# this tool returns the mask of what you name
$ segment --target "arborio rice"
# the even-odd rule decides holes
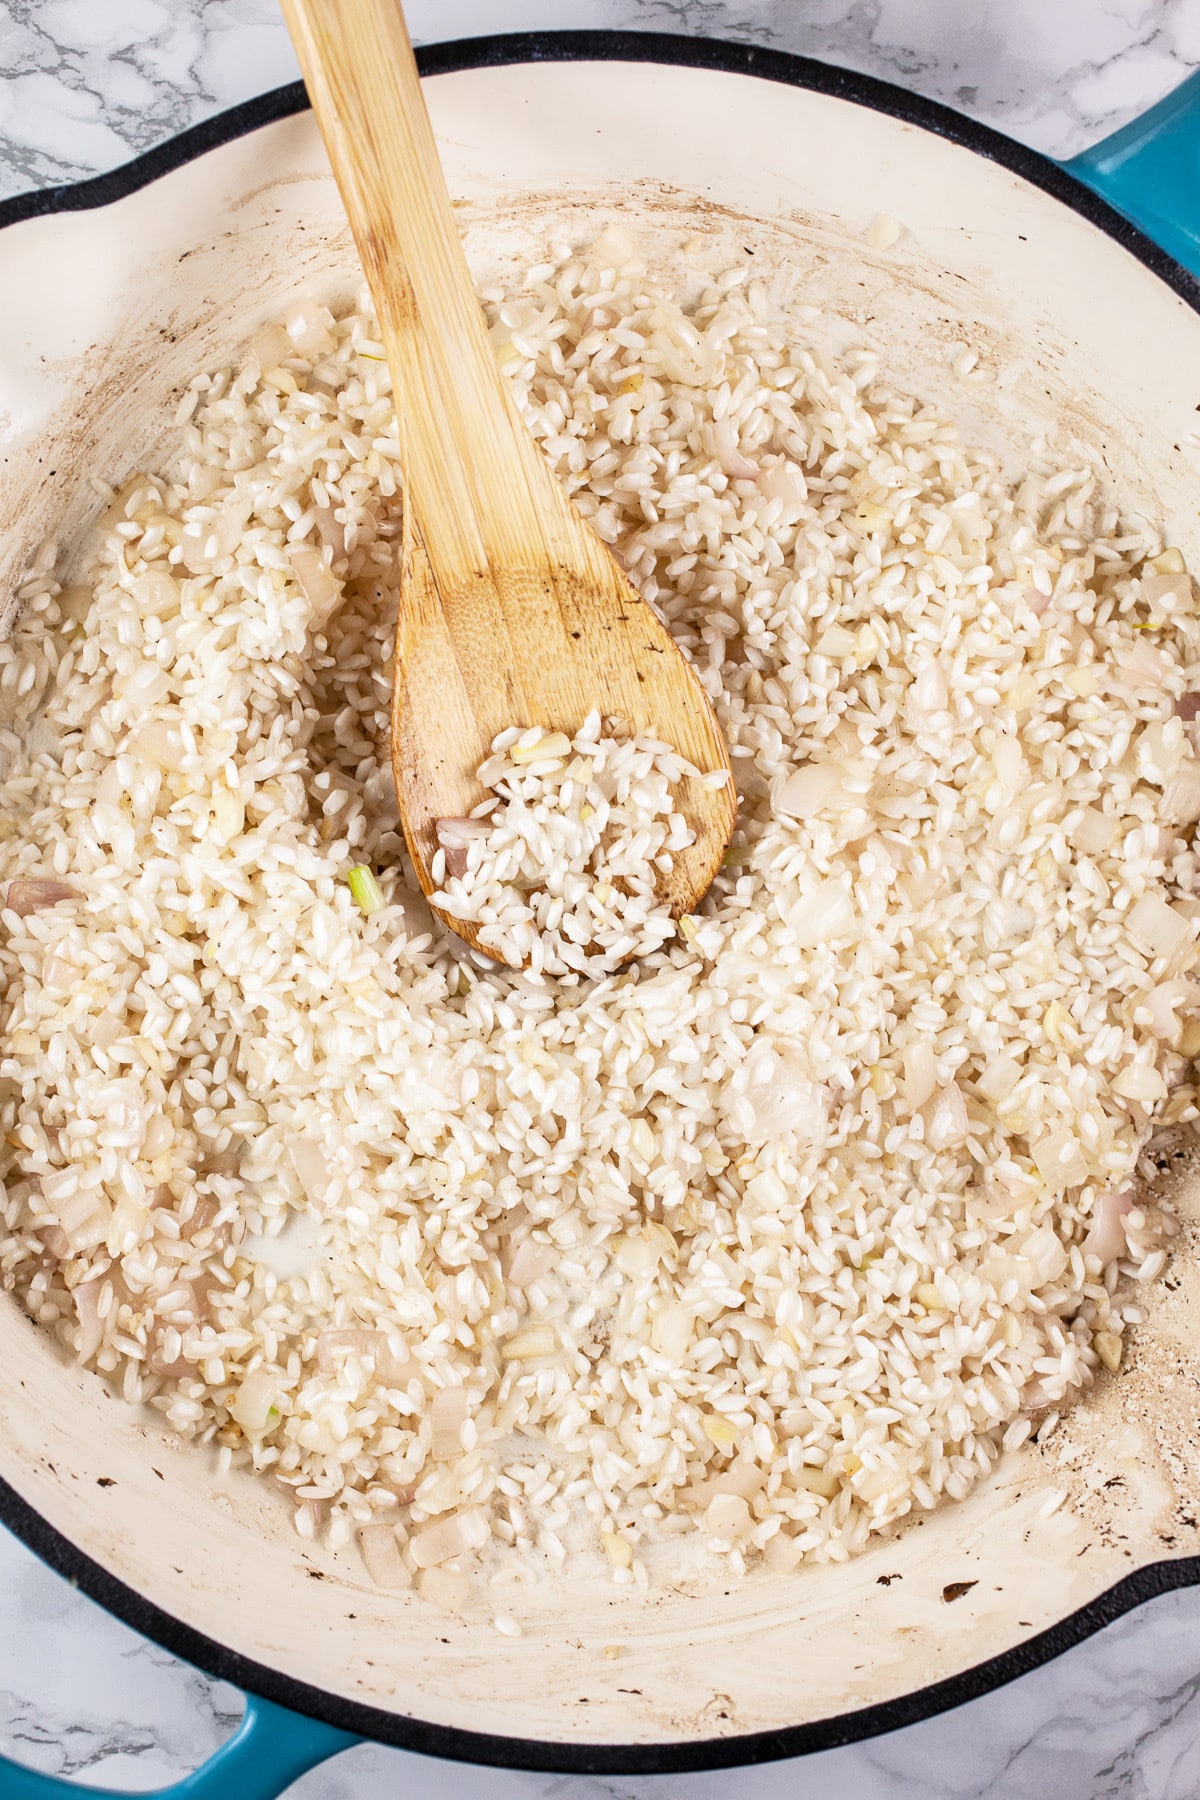
[[[561,249],[494,318],[501,360],[554,468],[702,671],[733,751],[741,818],[726,864],[702,910],[643,960],[601,980],[538,981],[466,951],[413,892],[391,797],[387,728],[399,500],[386,371],[370,317],[301,305],[232,366],[193,382],[177,457],[111,500],[92,584],[59,590],[51,546],[24,585],[25,615],[0,657],[8,770],[0,794],[2,1279],[67,1349],[220,1457],[246,1461],[294,1495],[300,1532],[359,1539],[375,1578],[459,1608],[486,1579],[602,1550],[618,1581],[650,1581],[665,1539],[695,1534],[734,1566],[846,1558],[904,1515],[965,1494],[1001,1455],[1122,1357],[1132,1282],[1160,1271],[1173,1225],[1130,1188],[1152,1122],[1195,1117],[1193,1087],[1175,1087],[1200,1038],[1195,1006],[1198,625],[1183,560],[1147,525],[1121,516],[1087,469],[1056,468],[1035,445],[1016,487],[937,416],[889,388],[867,351],[835,363],[791,339],[743,268],[721,275],[686,314],[614,240],[590,256]],[[352,865],[376,876],[384,903],[364,917],[345,878]]]
[[[478,775],[489,796],[470,817],[440,820],[432,873],[438,885],[430,899],[457,920],[478,924],[478,942],[510,965],[560,977],[610,974],[633,956],[648,956],[676,935],[676,922],[657,892],[661,877],[670,872],[676,854],[695,841],[693,830],[675,805],[674,788],[685,774],[707,786],[726,787],[729,771],[700,771],[659,740],[620,731],[593,712],[573,738],[536,727],[500,733]]]

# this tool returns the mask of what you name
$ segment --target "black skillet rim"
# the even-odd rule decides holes
[[[474,1764],[572,1774],[665,1774],[752,1765],[837,1748],[909,1726],[983,1696],[1048,1662],[1151,1598],[1200,1583],[1200,1556],[1145,1565],[1057,1624],[994,1658],[898,1699],[801,1726],[692,1742],[612,1745],[510,1738],[437,1725],[354,1702],[287,1677],[197,1632],[136,1592],[88,1557],[0,1479],[0,1522],[62,1576],[129,1626],[210,1675],[351,1734],[429,1756]],[[620,30],[551,31],[485,36],[423,47],[417,57],[423,75],[532,62],[593,61],[651,62],[748,75],[806,89],[871,108],[933,133],[1008,169],[1078,213],[1137,258],[1198,313],[1200,283],[1146,236],[1053,161],[970,118],[886,82],[796,55],[749,45],[681,35]],[[38,216],[103,208],[213,149],[308,107],[304,86],[295,81],[205,120],[105,175],[0,201],[0,228]]]

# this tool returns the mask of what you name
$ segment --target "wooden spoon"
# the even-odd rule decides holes
[[[392,759],[400,815],[419,883],[430,894],[437,819],[465,816],[486,797],[474,773],[506,727],[535,725],[574,734],[593,709],[661,738],[703,772],[729,767],[728,751],[702,684],[664,627],[568,500],[522,421],[499,372],[460,243],[399,0],[282,0],[282,5],[365,270],[392,376],[405,480],[402,576],[392,722]],[[660,892],[676,917],[693,909],[707,890],[730,840],[736,805],[732,780],[714,793],[687,779],[675,797],[696,836],[661,882]],[[448,924],[477,948],[476,927],[443,914]]]

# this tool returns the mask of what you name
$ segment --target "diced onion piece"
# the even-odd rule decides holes
[[[272,370],[292,354],[293,347],[285,329],[280,324],[271,324],[255,335],[249,346],[250,354],[257,359],[262,370]]]
[[[723,1415],[709,1412],[702,1417],[702,1428],[707,1438],[718,1448],[726,1450],[733,1448],[738,1440],[738,1429],[734,1422]]]
[[[481,1548],[490,1536],[490,1523],[481,1508],[469,1508],[444,1516],[412,1533],[410,1541],[411,1553],[418,1568],[427,1569]]]
[[[318,628],[327,623],[341,598],[341,585],[328,567],[322,550],[309,543],[299,542],[287,546],[287,555],[298,582],[313,611],[314,621]]]
[[[375,1354],[375,1368],[377,1381],[386,1387],[405,1388],[421,1377],[421,1368],[403,1349],[395,1351],[386,1333],[378,1333],[380,1341]]]
[[[771,500],[779,500],[786,504],[802,505],[807,499],[807,482],[803,471],[798,464],[784,459],[761,471],[756,475],[756,483],[764,498]]]
[[[532,1237],[525,1237],[513,1252],[508,1268],[507,1280],[516,1287],[523,1289],[535,1283],[552,1269],[557,1258],[557,1253],[552,1245],[537,1240]]]
[[[1073,1133],[1064,1128],[1047,1134],[1031,1145],[1033,1160],[1044,1180],[1053,1188],[1060,1189],[1080,1184],[1087,1178],[1087,1163],[1082,1146]]]
[[[248,1374],[241,1383],[229,1404],[230,1414],[249,1438],[263,1436],[268,1428],[271,1413],[275,1406],[278,1389],[278,1377],[265,1369],[257,1369]]]
[[[291,1140],[287,1146],[289,1158],[307,1198],[311,1204],[318,1205],[323,1202],[331,1183],[331,1173],[325,1152],[321,1145],[309,1138],[298,1137]]]
[[[854,907],[849,894],[838,880],[831,877],[822,881],[807,895],[800,898],[792,909],[790,921],[797,943],[802,948],[809,948],[824,944],[829,939],[847,935],[852,931],[855,921]]]
[[[680,1302],[666,1301],[655,1309],[651,1317],[650,1335],[651,1347],[676,1367],[682,1362],[690,1345],[694,1326],[693,1316]]]
[[[469,1602],[472,1590],[470,1578],[464,1573],[434,1566],[422,1570],[417,1579],[417,1589],[422,1599],[451,1615],[459,1614]]]
[[[369,1575],[380,1589],[399,1590],[411,1587],[412,1578],[403,1558],[394,1527],[386,1522],[377,1522],[360,1527],[358,1535],[360,1550]]]
[[[71,1241],[60,1225],[56,1224],[35,1227],[35,1235],[39,1238],[50,1255],[59,1259],[69,1258],[72,1253]]]
[[[915,1112],[924,1106],[933,1096],[937,1083],[936,1061],[932,1046],[922,1039],[905,1047],[902,1060],[903,1066],[902,1085],[905,1102]]]
[[[1136,904],[1127,916],[1126,922],[1129,932],[1145,946],[1154,958],[1174,958],[1190,938],[1190,925],[1188,920],[1157,893],[1147,892]]]
[[[564,732],[543,732],[527,741],[522,737],[510,746],[505,753],[513,764],[522,766],[549,760],[560,760],[570,753],[571,741]]]
[[[1006,792],[1011,792],[1017,787],[1025,771],[1025,761],[1019,737],[1014,732],[1000,732],[997,737],[992,753],[992,761],[997,779]]]
[[[822,1498],[831,1499],[838,1493],[842,1485],[840,1476],[830,1469],[804,1466],[788,1477],[793,1486],[818,1495]]]
[[[468,1397],[464,1386],[442,1388],[434,1395],[431,1408],[431,1454],[436,1461],[450,1460],[459,1456],[462,1450],[461,1432],[468,1415]]]
[[[53,906],[75,896],[75,888],[59,879],[46,877],[28,877],[15,879],[8,884],[5,900],[5,907],[24,917]]]
[[[993,1102],[1003,1101],[1013,1091],[1021,1077],[1021,1065],[1010,1055],[1002,1053],[990,1059],[978,1079],[976,1084],[983,1097]]]
[[[446,875],[451,878],[461,877],[466,871],[469,859],[468,850],[471,843],[483,839],[489,830],[488,820],[480,818],[447,818],[436,821],[436,829],[439,845],[445,856]]]
[[[803,820],[816,813],[838,798],[844,799],[842,784],[846,771],[844,765],[835,757],[826,760],[806,763],[775,783],[772,793],[773,810],[795,819]]]
[[[750,1527],[751,1517],[747,1501],[738,1495],[721,1494],[713,1498],[704,1514],[704,1525],[709,1534],[721,1540],[735,1540],[743,1535]]]
[[[952,1081],[937,1089],[927,1107],[926,1120],[926,1142],[933,1150],[944,1150],[963,1143],[969,1134],[969,1121],[964,1097],[956,1082]]]
[[[640,1232],[620,1235],[612,1241],[612,1253],[619,1269],[632,1279],[645,1278],[652,1276],[666,1256],[673,1260],[677,1252],[675,1238],[662,1226],[650,1221]]]
[[[1126,689],[1131,685],[1138,692],[1149,690],[1156,694],[1164,686],[1168,673],[1174,666],[1154,644],[1148,641],[1145,634],[1139,633],[1134,642],[1121,647],[1117,689]]]
[[[1178,1012],[1180,1008],[1194,1009],[1198,991],[1193,983],[1182,979],[1156,984],[1139,999],[1137,1011],[1145,1013],[1150,1030],[1154,1036],[1173,1045],[1177,1044],[1181,1034],[1181,1027]]]
[[[1122,1191],[1106,1190],[1099,1195],[1094,1206],[1090,1227],[1080,1247],[1084,1256],[1095,1256],[1104,1268],[1125,1254],[1127,1246],[1125,1219],[1135,1204],[1135,1194],[1131,1188]]]
[[[106,1241],[112,1216],[112,1209],[105,1195],[97,1190],[89,1189],[80,1191],[69,1199],[58,1201],[55,1207],[60,1225],[70,1239],[73,1252],[78,1255]]]
[[[854,654],[856,643],[855,635],[843,626],[834,623],[825,627],[814,647],[817,653],[832,660],[839,661]]]
[[[1163,787],[1162,815],[1174,823],[1189,824],[1200,821],[1200,763],[1193,758],[1182,761],[1176,771]]]
[[[1142,593],[1153,614],[1161,616],[1163,612],[1180,612],[1190,610],[1193,597],[1190,576],[1185,572],[1163,573],[1144,575],[1141,579]]]
[[[811,1078],[803,1050],[798,1047],[776,1039],[775,1045],[756,1045],[734,1085],[743,1089],[736,1114],[749,1142],[760,1143],[788,1133],[811,1144],[821,1136],[827,1121],[829,1090]]]
[[[885,212],[877,212],[872,220],[865,234],[868,245],[873,249],[882,250],[894,247],[905,230],[903,224],[892,215]]]
[[[704,1511],[717,1495],[736,1495],[747,1501],[753,1498],[762,1488],[766,1479],[766,1471],[752,1463],[744,1463],[733,1466],[712,1478],[701,1481],[679,1491],[678,1498],[681,1504],[691,1510]]]
[[[1081,809],[1076,817],[1070,833],[1073,846],[1085,855],[1092,856],[1097,855],[1110,848],[1116,835],[1117,821],[1115,815],[1105,813],[1098,808],[1088,806]]]
[[[152,718],[140,725],[127,741],[126,750],[137,760],[167,773],[179,769],[183,759],[183,745],[179,730],[162,719]]]
[[[600,1530],[600,1536],[610,1563],[614,1569],[631,1569],[634,1558],[633,1546],[621,1532],[609,1524],[604,1524]]]
[[[321,1331],[317,1341],[317,1362],[319,1372],[326,1374],[336,1373],[347,1355],[354,1355],[364,1358],[374,1358],[382,1345],[387,1345],[382,1333],[366,1328],[337,1328]]]
[[[945,711],[950,703],[945,673],[936,657],[927,657],[921,663],[910,691],[911,707],[920,723],[927,723],[932,717]]]
[[[1173,714],[1167,721],[1156,721],[1144,726],[1136,741],[1136,757],[1138,772],[1143,779],[1163,787],[1179,771],[1186,758],[1192,760],[1186,740],[1182,721]]]
[[[1128,1065],[1118,1073],[1112,1082],[1112,1090],[1122,1097],[1147,1106],[1155,1105],[1166,1097],[1167,1089],[1166,1082],[1157,1069],[1146,1064],[1134,1062]]]
[[[507,1362],[528,1361],[555,1354],[558,1348],[558,1339],[554,1328],[548,1325],[535,1325],[527,1328],[501,1344],[500,1351],[502,1359]]]
[[[335,509],[331,506],[324,506],[315,508],[317,528],[323,544],[333,552],[335,560],[343,558],[347,555],[345,527],[336,517]]]
[[[1034,1288],[1045,1286],[1058,1280],[1066,1268],[1068,1260],[1068,1251],[1050,1226],[1041,1226],[1029,1234],[1021,1246],[1021,1254],[1030,1267],[1029,1287]]]
[[[723,472],[731,479],[755,480],[759,473],[758,466],[750,461],[741,453],[733,420],[727,416],[715,422],[713,430],[715,450]]]
[[[804,1548],[800,1538],[789,1534],[785,1529],[780,1529],[768,1540],[763,1551],[764,1559],[772,1570],[779,1573],[790,1573],[799,1567],[804,1555]]]
[[[301,299],[294,302],[286,311],[284,323],[287,336],[296,352],[308,359],[321,357],[333,349],[335,341],[332,331],[333,316],[325,307],[309,299]]]
[[[79,1361],[84,1364],[89,1363],[100,1347],[104,1338],[105,1324],[99,1316],[98,1303],[104,1278],[94,1278],[75,1287],[72,1291],[80,1332],[76,1353]]]
[[[386,903],[384,894],[374,873],[367,865],[359,865],[350,869],[347,880],[353,897],[364,915],[369,916],[383,908]]]

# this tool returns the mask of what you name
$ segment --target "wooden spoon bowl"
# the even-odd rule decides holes
[[[372,293],[393,382],[405,481],[402,572],[392,724],[392,758],[400,816],[418,880],[430,895],[437,819],[465,816],[487,796],[474,775],[498,733],[513,725],[576,733],[593,710],[662,740],[704,772],[730,768],[727,747],[699,678],[663,625],[565,495],[522,420],[496,364],[456,227],[398,0],[281,0]],[[680,783],[676,804],[696,835],[660,881],[659,892],[676,917],[693,910],[711,883],[733,832],[736,804],[732,779],[715,792],[690,779]],[[478,949],[474,926],[442,913],[446,923]]]

